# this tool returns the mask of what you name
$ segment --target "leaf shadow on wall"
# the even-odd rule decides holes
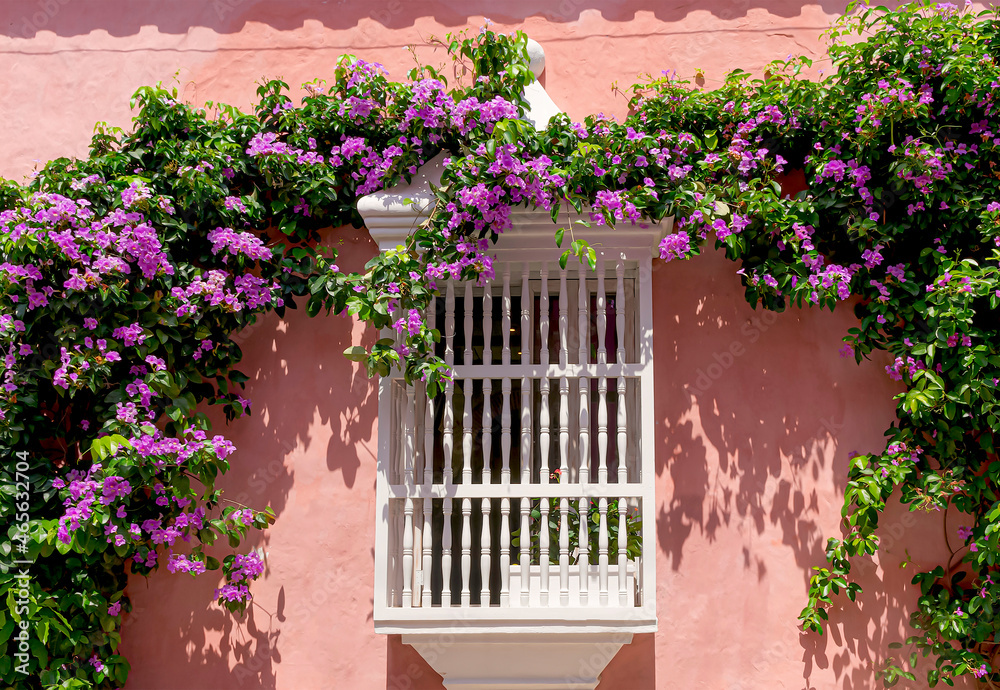
[[[230,459],[232,469],[220,480],[224,498],[259,510],[270,505],[278,518],[272,530],[281,530],[283,524],[303,524],[318,506],[335,516],[336,493],[352,491],[362,462],[374,463],[374,459],[358,457],[373,436],[377,409],[377,385],[341,354],[356,336],[354,320],[331,314],[308,318],[303,303],[280,319],[272,313],[231,338],[245,351],[239,368],[250,376],[244,396],[252,401],[252,414],[227,426],[219,414],[213,417],[215,429],[232,440],[238,450]],[[343,574],[332,565],[302,573],[297,582],[280,581],[265,594],[260,582],[254,589],[257,595],[244,618],[227,613],[214,602],[214,590],[221,582],[210,573],[194,579],[158,571],[150,584],[133,577],[128,588],[136,610],[125,618],[125,650],[134,663],[128,687],[148,689],[180,687],[244,690],[273,690],[277,687],[282,635],[324,621]],[[259,547],[266,552],[264,581],[272,574],[272,561],[283,564],[280,576],[287,578],[288,562],[323,562],[307,548],[309,540],[290,538],[287,531],[272,541],[272,533],[251,530],[239,551]],[[365,229],[341,228],[332,237],[344,240],[338,263],[344,271],[359,270],[376,249]],[[358,553],[343,554],[354,567],[372,568],[370,545],[353,537]],[[220,545],[210,550],[220,560],[232,550]],[[328,442],[315,439],[317,428],[330,433]],[[363,333],[361,344],[375,341],[370,328]],[[356,515],[357,522],[370,525],[371,514]],[[293,505],[288,501],[294,487]]]
[[[832,613],[826,636],[794,633],[796,615],[805,603],[812,567],[824,565],[826,539],[840,535],[840,511],[850,451],[879,452],[884,445],[882,434],[894,417],[893,388],[877,362],[856,363],[838,356],[841,338],[856,321],[849,304],[832,314],[815,309],[791,310],[777,314],[749,308],[733,264],[709,248],[706,256],[668,265],[656,262],[654,286],[657,447],[658,607],[661,627],[692,626],[700,643],[734,645],[741,651],[710,667],[686,669],[685,680],[747,683],[747,689],[768,678],[787,678],[800,657],[802,688],[831,687],[853,690],[875,687],[874,670],[888,654],[888,644],[905,637],[915,597],[907,584],[913,572],[870,567],[857,570],[865,592],[856,607],[845,598]],[[718,597],[736,596],[726,631],[702,624],[705,617],[716,617]],[[626,686],[602,682],[601,690]]]
[[[183,0],[40,0],[35,2],[9,3],[0,10],[0,23],[4,35],[16,38],[31,38],[41,31],[50,31],[59,36],[78,36],[101,30],[114,37],[136,36],[142,27],[152,25],[161,33],[184,34],[198,26],[220,33],[240,32],[249,22],[264,24],[279,31],[301,29],[307,21],[320,22],[326,28],[348,29],[371,21],[391,30],[414,26],[420,19],[429,18],[449,28],[479,23],[484,16],[505,24],[518,24],[530,18],[541,18],[552,23],[577,22],[585,12],[598,13],[605,21],[626,22],[634,20],[638,12],[649,12],[663,22],[680,22],[695,10],[711,13],[716,20],[727,21],[744,18],[754,10],[764,10],[771,15],[789,18],[800,16],[804,5],[819,5],[827,14],[842,13],[846,5],[845,0],[822,0],[807,3],[800,0],[713,0],[708,2],[651,3],[634,0],[514,0],[500,4],[484,0],[466,1],[452,0],[425,2],[409,0],[338,0],[334,1],[294,0],[278,3],[261,2],[257,0],[213,0],[209,2],[190,2]]]

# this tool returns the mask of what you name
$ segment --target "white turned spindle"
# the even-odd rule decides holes
[[[531,483],[532,453],[531,422],[532,390],[532,380],[527,376],[521,379],[521,437],[520,454],[521,472],[520,483],[525,484]]]
[[[529,499],[523,497],[520,501],[520,530],[519,537],[521,605],[525,607],[529,605],[529,580],[531,557],[531,546],[530,519],[529,515],[530,503]]]
[[[568,363],[568,307],[567,274],[567,270],[560,270],[559,291],[558,329],[559,335],[559,363],[561,368],[565,369]]]
[[[565,483],[569,481],[569,446],[570,440],[569,417],[569,379],[565,374],[560,377],[559,437],[560,459],[560,470],[558,483]]]
[[[465,288],[463,304],[464,324],[464,341],[463,364],[467,366],[473,363],[472,337],[473,327],[473,290],[471,281],[465,282]]]
[[[598,480],[599,484],[606,484],[608,479],[608,459],[607,455],[608,441],[608,420],[607,397],[607,377],[601,376],[598,382],[598,416],[597,420],[598,428]]]
[[[540,362],[545,368],[550,364],[548,347],[549,335],[550,308],[549,303],[547,263],[542,261],[540,272],[541,283],[540,294],[539,324],[540,346]]]
[[[483,351],[482,360],[484,365],[489,366],[492,364],[492,329],[493,307],[490,281],[484,282],[483,309],[483,320],[482,324],[483,332]]]
[[[492,458],[492,427],[493,423],[492,414],[492,380],[488,378],[482,380],[483,392],[482,439],[481,445],[482,451],[482,468],[481,483],[486,484],[492,484],[491,462]]]
[[[433,481],[433,474],[434,420],[434,399],[425,395],[424,420],[424,463],[423,470],[424,476],[423,481],[425,485],[431,485]],[[436,320],[436,299],[432,299],[426,322],[428,328],[434,329]],[[430,590],[429,578],[425,589]],[[430,578],[429,570],[424,577]]]
[[[617,534],[618,548],[618,562],[619,602],[620,606],[625,606],[629,605],[628,598],[627,575],[627,567],[628,563],[627,552],[627,523],[626,519],[627,503],[625,498],[618,498],[618,530]]]
[[[502,308],[502,345],[501,361],[504,366],[511,364],[510,338],[511,326],[511,312],[510,275],[510,264],[505,262],[503,277]]]
[[[465,378],[463,386],[463,396],[464,400],[463,411],[463,421],[462,446],[463,454],[462,477],[462,483],[466,485],[471,484],[473,479],[472,456],[473,440],[472,413],[473,379]]]
[[[579,381],[580,390],[579,409],[578,441],[579,445],[580,480],[583,484],[591,482],[590,461],[590,425],[591,421],[589,404],[590,398],[590,387],[589,378],[581,377]]]
[[[448,278],[446,290],[445,313],[445,360],[450,364],[454,364],[454,347],[455,325],[455,302],[454,281]]]
[[[433,567],[433,547],[432,514],[433,507],[431,498],[424,498],[423,503],[423,538],[422,542],[423,554],[422,583],[422,607],[432,607],[432,596],[431,575]]]
[[[533,330],[532,323],[532,312],[533,300],[530,285],[530,278],[529,265],[526,261],[522,267],[521,306],[521,349],[520,364],[530,364],[532,351],[531,342],[531,335]]]
[[[578,330],[579,346],[578,363],[582,365],[589,363],[589,340],[590,336],[589,311],[589,291],[587,287],[587,275],[585,267],[581,265],[579,272],[578,313]]]
[[[561,606],[568,606],[570,593],[569,586],[569,525],[568,521],[569,505],[569,500],[565,497],[560,499],[559,549],[560,583],[560,596],[559,600]]]
[[[502,456],[501,479],[501,484],[506,485],[510,484],[511,417],[511,380],[508,376],[502,379],[502,403],[501,426],[501,452]]]
[[[541,484],[545,485],[549,484],[549,464],[550,430],[549,396],[550,384],[548,377],[544,376],[540,382],[540,393],[541,397],[539,423],[539,461],[540,467],[539,472]]]
[[[521,473],[521,484],[531,483],[532,461],[532,401],[533,397],[532,384],[532,379],[525,375],[521,382],[521,446],[520,451]],[[532,330],[532,301],[530,285],[529,263],[525,262],[522,267],[521,306],[521,351],[520,360],[521,364],[531,364],[531,351],[529,335]]]
[[[401,606],[403,585],[402,549],[401,548],[395,554],[393,561],[393,569],[392,606]],[[395,544],[401,546],[403,539],[404,516],[402,510],[394,510],[393,524],[394,540]]]
[[[500,607],[508,607],[510,603],[510,525],[509,519],[510,511],[510,498],[504,497],[501,502],[500,545]]]
[[[424,537],[423,503],[422,499],[407,499],[413,501],[413,545],[412,572],[413,576],[412,587],[412,607],[421,607],[423,582],[422,557],[422,549]]]
[[[580,606],[587,606],[589,597],[589,520],[590,498],[580,498],[578,505],[579,524],[578,545],[578,560],[580,580]]]
[[[413,598],[412,583],[413,564],[414,560],[413,552],[414,544],[413,513],[414,507],[412,498],[406,498],[404,505],[404,520],[402,540],[403,549],[402,562],[403,587],[402,596],[402,607],[407,608],[412,607]]]
[[[483,414],[482,437],[483,471],[481,481],[484,485],[492,483],[491,461],[492,457],[492,380],[487,378],[483,380],[483,397],[484,405]],[[491,345],[492,333],[492,306],[491,285],[488,280],[484,285],[483,308],[483,365],[490,368],[492,362],[492,349]]]
[[[441,607],[447,607],[452,605],[451,588],[452,558],[452,498],[444,498],[443,503],[443,521],[441,561],[442,569],[442,588]]]
[[[480,545],[480,577],[481,581],[480,600],[480,606],[489,607],[491,598],[490,585],[492,547],[490,521],[491,503],[489,498],[483,498],[481,504],[482,526]]]
[[[461,556],[460,561],[462,586],[460,602],[461,607],[469,607],[471,603],[471,593],[470,586],[472,557],[471,510],[471,501],[468,497],[462,500],[462,523],[461,546]]]
[[[627,423],[626,400],[626,380],[624,376],[618,377],[617,398],[616,404],[617,410],[617,452],[618,474],[617,480],[620,485],[628,482],[628,471],[626,459],[627,447]]]
[[[539,532],[540,554],[539,558],[540,570],[540,604],[544,607],[549,605],[550,544],[549,516],[550,506],[550,498],[541,498],[540,503],[540,525]]]
[[[619,258],[616,268],[616,297],[615,302],[616,328],[616,343],[617,347],[616,358],[616,364],[622,364],[625,362],[625,344],[626,336],[625,331],[626,311],[624,284],[624,273],[625,269],[623,260]]]
[[[539,320],[540,338],[540,362],[543,366],[543,376],[540,381],[539,449],[539,471],[540,483],[544,485],[549,484],[549,457],[550,435],[549,397],[550,383],[547,374],[547,369],[550,363],[550,356],[548,342],[550,312],[548,284],[547,262],[542,262],[540,275],[541,279]]]
[[[606,336],[607,324],[605,279],[603,258],[599,257],[597,263],[597,292],[596,303],[597,309],[597,364],[607,364]]]
[[[414,470],[416,449],[415,414],[415,387],[406,385],[406,408],[405,412],[403,441],[404,445],[404,482],[409,486],[414,485]]]
[[[599,601],[602,606],[607,605],[609,600],[608,579],[609,557],[609,543],[608,520],[607,514],[608,510],[608,503],[606,497],[601,497],[599,501],[599,522],[598,545],[599,580]]]
[[[453,447],[454,411],[453,406],[454,380],[448,380],[445,385],[445,393],[442,444],[444,459],[444,467],[443,484],[448,485],[453,484]],[[454,282],[449,280],[447,284],[445,319],[445,361],[450,371],[454,363],[454,351],[453,346],[455,323],[454,311],[455,305]]]

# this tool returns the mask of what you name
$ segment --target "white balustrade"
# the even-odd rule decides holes
[[[642,293],[635,281],[635,265],[613,257],[613,271],[606,275],[602,256],[595,275],[584,267],[560,270],[545,262],[502,262],[497,265],[498,303],[494,310],[494,286],[445,281],[435,304],[443,306],[442,356],[454,375],[434,398],[427,398],[424,383],[393,385],[389,410],[400,432],[391,441],[388,545],[385,600],[390,608],[432,611],[451,607],[481,611],[527,608],[542,610],[633,609],[647,600],[638,576],[645,558],[630,559],[628,539],[639,516],[652,521],[650,477],[655,476],[639,428],[646,419],[649,380],[644,367],[642,319],[629,316]],[[550,456],[558,454],[558,480],[550,472]],[[614,280],[613,305],[608,301],[607,278]],[[436,307],[428,312],[427,325],[434,329]],[[456,343],[456,324],[460,325],[462,343]],[[478,356],[478,334],[482,333],[482,356]],[[491,346],[498,330],[498,355]],[[515,301],[521,314],[515,326]],[[550,352],[550,336],[559,352]]]

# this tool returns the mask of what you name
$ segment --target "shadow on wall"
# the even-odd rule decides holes
[[[785,687],[860,690],[875,687],[874,670],[884,663],[889,644],[909,635],[908,616],[915,606],[916,589],[908,583],[916,570],[935,565],[948,555],[941,540],[940,516],[913,514],[898,504],[890,505],[882,520],[880,561],[859,560],[853,572],[864,590],[856,606],[845,598],[832,612],[825,636],[794,633],[796,613],[803,607],[812,567],[823,565],[826,539],[840,535],[840,511],[851,452],[881,452],[884,431],[894,419],[893,397],[899,389],[884,376],[880,359],[857,366],[852,358],[838,357],[841,338],[855,322],[851,303],[832,313],[813,308],[774,313],[748,307],[732,263],[710,248],[705,256],[669,265],[654,263],[654,359],[656,368],[657,470],[658,605],[660,630],[655,637],[640,635],[605,670],[599,690],[653,690],[668,681],[745,690],[768,678]],[[717,662],[707,663],[698,649],[730,649]]]
[[[301,28],[307,20],[321,22],[326,28],[345,29],[354,27],[364,20],[372,20],[387,28],[398,29],[414,25],[418,19],[430,17],[444,26],[461,27],[484,16],[503,23],[516,24],[532,16],[558,23],[577,21],[584,11],[596,11],[607,21],[626,22],[635,18],[637,12],[652,12],[657,19],[667,22],[680,21],[693,11],[706,11],[722,21],[743,18],[752,10],[764,10],[769,14],[788,18],[800,15],[804,4],[819,5],[827,14],[842,13],[846,5],[845,0],[820,0],[808,3],[798,0],[711,0],[704,2],[645,3],[637,0],[513,0],[500,4],[486,0],[438,0],[434,1],[400,0],[292,0],[278,4],[261,0],[208,0],[201,2],[178,0],[28,0],[9,4],[0,10],[0,25],[5,36],[29,39],[44,29],[60,36],[84,35],[98,29],[117,37],[136,35],[145,25],[155,25],[161,33],[182,34],[195,27],[203,27],[219,33],[239,32],[247,22],[264,23],[281,32]]]
[[[238,450],[231,460],[232,468],[220,483],[228,500],[258,509],[271,505],[278,519],[273,531],[294,522],[301,533],[302,514],[314,509],[316,498],[308,494],[320,481],[329,494],[318,502],[328,507],[339,491],[350,493],[363,461],[373,465],[371,458],[360,458],[358,445],[373,438],[377,409],[377,386],[341,354],[352,342],[354,320],[331,315],[310,319],[301,308],[287,311],[283,320],[271,314],[231,338],[245,351],[241,369],[250,376],[245,396],[253,401],[252,414],[227,426],[220,415],[212,415],[215,428],[233,441]],[[133,663],[128,688],[166,688],[181,680],[193,690],[228,688],[245,690],[272,690],[277,687],[277,667],[282,661],[281,639],[293,627],[301,630],[327,616],[332,588],[288,581],[288,573],[280,573],[274,586],[265,586],[272,569],[268,562],[263,579],[255,588],[257,597],[243,618],[228,613],[212,601],[220,579],[210,573],[194,578],[157,571],[150,579],[132,577],[127,591],[135,609],[123,619],[123,652]],[[343,228],[334,233],[345,242],[338,262],[344,270],[359,270],[375,249],[365,229]],[[255,548],[284,550],[277,562],[287,561],[290,548],[299,562],[315,562],[316,554],[302,553],[303,539],[276,538],[273,545],[271,532],[251,532],[240,550]],[[357,543],[358,559],[370,570],[373,557],[368,543]],[[318,427],[332,434],[324,447],[317,447],[312,432]],[[231,551],[222,546],[211,551],[220,560]],[[356,515],[356,520],[371,523],[370,513]],[[295,505],[287,503],[294,486]],[[363,343],[375,339],[366,331]],[[324,594],[323,601],[316,600],[318,589]],[[366,594],[370,622],[370,593]],[[320,244],[331,244],[326,236]]]

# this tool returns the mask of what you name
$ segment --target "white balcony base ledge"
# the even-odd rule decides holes
[[[458,634],[403,634],[402,641],[413,646],[443,678],[444,687],[448,690],[594,690],[598,685],[600,674],[622,646],[631,642],[633,633],[593,633],[513,632],[469,636]]]

